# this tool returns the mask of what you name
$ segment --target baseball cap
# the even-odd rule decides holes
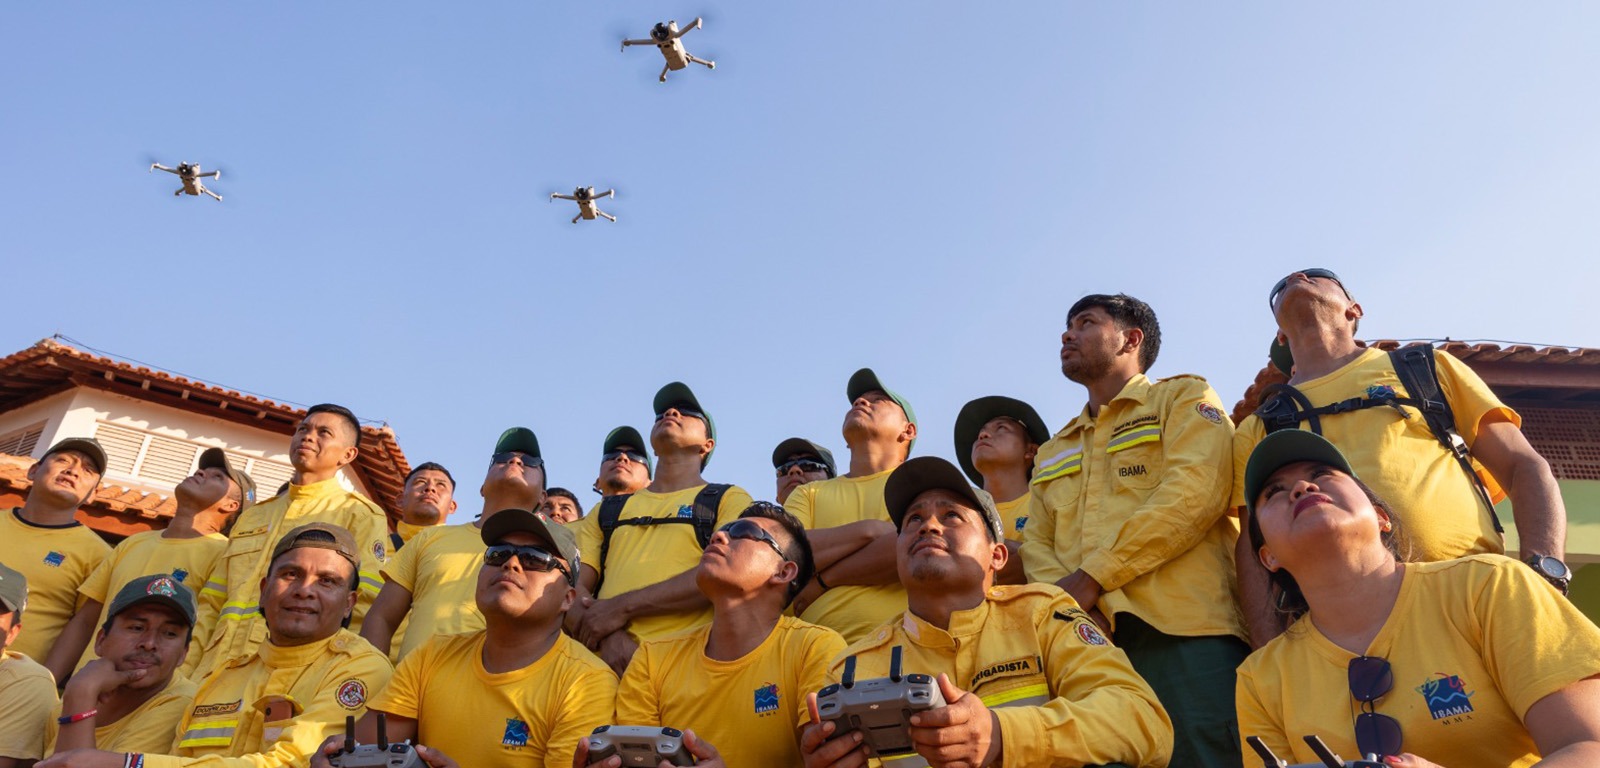
[[[322,548],[334,551],[359,569],[360,558],[355,540],[352,534],[345,528],[327,523],[315,522],[296,527],[283,536],[276,544],[269,562],[275,561],[289,551],[298,548]],[[320,532],[331,537],[331,541],[321,537],[305,537],[312,532]]]
[[[630,446],[645,456],[645,464],[647,471],[647,476],[653,477],[652,464],[650,456],[648,443],[638,431],[632,427],[624,425],[611,430],[606,437],[603,446],[602,453],[608,453],[616,449],[620,446]]]
[[[89,437],[74,437],[61,440],[54,444],[44,455],[45,457],[65,451],[76,451],[89,457],[97,472],[103,475],[108,462],[107,455],[100,443],[96,439]]]
[[[997,395],[978,398],[965,404],[958,414],[955,424],[955,453],[962,469],[973,483],[982,485],[982,477],[971,461],[972,448],[983,426],[996,417],[1011,417],[1023,425],[1029,440],[1038,445],[1048,442],[1050,433],[1043,420],[1032,406],[1018,399]]]
[[[653,414],[659,416],[671,407],[685,406],[703,415],[707,426],[707,435],[711,440],[716,441],[716,431],[714,421],[709,413],[700,403],[688,386],[684,383],[675,381],[663,386],[655,395],[653,402]],[[708,462],[716,447],[714,445],[711,451],[702,460],[702,469]]]
[[[121,613],[139,604],[156,603],[167,606],[177,611],[192,627],[196,621],[196,601],[193,592],[185,585],[168,574],[153,574],[131,580],[120,589],[109,605],[107,612],[107,621]]]
[[[798,437],[791,437],[779,443],[774,450],[772,457],[772,462],[775,469],[787,461],[789,456],[797,454],[809,454],[817,456],[827,467],[831,477],[837,477],[836,463],[830,451],[817,443]]]
[[[0,604],[6,611],[21,612],[26,606],[28,591],[26,578],[23,574],[0,563]]]
[[[483,542],[490,546],[497,545],[506,534],[518,531],[531,533],[546,544],[566,562],[572,574],[576,577],[580,559],[575,537],[571,530],[541,513],[515,508],[497,511],[483,523],[481,534]]]
[[[495,453],[514,451],[538,458],[542,458],[538,441],[533,431],[525,427],[513,427],[504,431],[498,439],[494,449]]]
[[[1258,443],[1248,459],[1244,475],[1244,497],[1248,512],[1254,515],[1257,498],[1266,482],[1275,471],[1289,464],[1305,461],[1319,462],[1339,469],[1352,477],[1356,476],[1347,459],[1337,447],[1320,435],[1306,430],[1288,429],[1271,433]]]
[[[241,493],[241,505],[239,511],[243,511],[254,504],[256,500],[256,489],[253,479],[240,468],[235,467],[228,461],[225,451],[220,448],[213,447],[203,451],[199,458],[198,465],[199,469],[215,468],[220,469],[225,473],[239,486]]]
[[[861,368],[852,375],[847,384],[847,401],[852,403],[860,396],[871,391],[881,391],[901,407],[908,422],[914,425],[917,424],[917,418],[912,407],[906,399],[898,393],[883,385],[876,373],[871,368]],[[915,439],[914,437],[907,449],[914,447]]]
[[[993,542],[1003,541],[1002,522],[991,496],[986,492],[969,484],[960,469],[940,457],[926,456],[909,459],[891,472],[884,489],[885,502],[889,514],[897,529],[901,528],[906,512],[918,495],[928,490],[941,489],[955,493],[984,516]]]
[[[1269,357],[1272,365],[1286,376],[1293,376],[1294,359],[1293,354],[1289,347],[1275,335],[1269,350]]]

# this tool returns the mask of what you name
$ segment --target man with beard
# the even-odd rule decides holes
[[[604,497],[632,494],[646,488],[652,480],[652,467],[647,444],[639,432],[630,426],[620,426],[609,432],[603,444],[602,460],[594,490]]]
[[[401,518],[397,523],[395,533],[391,535],[391,547],[395,552],[422,532],[444,524],[449,516],[456,511],[457,505],[453,497],[455,486],[454,479],[445,467],[434,462],[426,462],[414,467],[407,477],[399,502]]]
[[[291,438],[289,455],[295,471],[287,492],[244,511],[235,522],[227,549],[202,594],[221,593],[227,595],[195,676],[203,677],[224,661],[250,653],[268,634],[260,615],[259,585],[266,573],[270,546],[286,529],[314,522],[325,523],[347,530],[358,544],[359,561],[356,602],[351,621],[357,627],[381,587],[378,567],[388,559],[387,517],[372,500],[343,488],[337,475],[359,456],[361,431],[358,420],[348,409],[330,403],[310,407]]]
[[[176,506],[173,518],[163,530],[139,532],[122,541],[78,589],[83,601],[45,663],[58,680],[66,680],[73,670],[99,657],[92,647],[86,648],[96,626],[104,626],[110,617],[105,602],[134,579],[152,574],[167,574],[176,582],[196,591],[206,584],[229,541],[221,532],[230,517],[254,505],[256,488],[250,476],[228,462],[224,449],[210,448],[201,453],[196,472],[178,484],[173,495]],[[195,636],[187,644],[180,674],[194,670],[216,621],[224,596],[214,590],[199,608],[199,617],[191,617],[186,633]]]
[[[1022,552],[1028,578],[1060,586],[1108,632],[1160,698],[1176,729],[1172,766],[1238,766],[1242,760],[1234,730],[1233,672],[1249,651],[1233,597],[1232,551],[1238,531],[1226,516],[1232,470],[1232,427],[1214,390],[1197,376],[1181,375],[1153,382],[1145,376],[1160,350],[1160,328],[1154,313],[1145,302],[1120,294],[1086,296],[1071,307],[1060,353],[1063,375],[1084,387],[1089,400],[1083,411],[1040,449],[1031,483],[1040,511],[1025,528]]]
[[[189,708],[198,686],[177,672],[190,643],[197,610],[193,591],[169,574],[153,574],[130,580],[118,591],[108,607],[108,618],[98,632],[93,651],[97,657],[75,673],[65,688],[58,719],[50,724],[47,736],[52,753],[78,749],[100,749],[113,752],[164,753],[171,750],[175,729]]]
[[[793,437],[783,441],[774,449],[772,460],[776,475],[776,501],[782,506],[794,490],[803,484],[829,479],[836,476],[836,466],[831,452],[817,443],[798,437]]]
[[[839,681],[848,658],[854,657],[856,680],[887,677],[897,649],[903,654],[902,673],[933,676],[946,705],[911,715],[909,734],[915,753],[881,756],[886,766],[1006,766],[1022,768],[1119,762],[1139,766],[1165,766],[1172,747],[1172,726],[1148,685],[1134,672],[1122,651],[1108,644],[1095,625],[1070,597],[1048,583],[996,587],[993,580],[1009,556],[991,497],[966,483],[960,470],[941,458],[924,457],[907,461],[892,473],[884,489],[888,511],[897,526],[897,573],[908,594],[909,609],[846,650],[831,666],[829,680]],[[801,731],[801,751],[807,768],[865,765],[861,734],[820,720],[815,692],[808,696],[808,722]]]
[[[436,527],[423,532],[404,548],[384,567],[382,574],[386,582],[360,633],[377,648],[399,661],[434,636],[475,631],[483,627],[483,617],[474,606],[475,580],[483,559],[482,527],[501,509],[536,509],[544,497],[545,474],[537,437],[529,428],[516,427],[505,430],[497,441],[480,492],[483,498],[480,517],[472,522]],[[397,629],[405,621],[396,651],[390,652]]]

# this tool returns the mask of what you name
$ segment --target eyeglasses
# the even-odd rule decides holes
[[[522,570],[544,572],[556,570],[565,575],[568,581],[572,581],[572,575],[556,556],[539,547],[507,544],[497,544],[487,548],[484,554],[484,565],[492,567],[502,567],[515,556]]]
[[[1350,661],[1348,668],[1349,693],[1362,705],[1362,712],[1356,716],[1354,727],[1358,749],[1364,755],[1392,756],[1401,754],[1402,732],[1399,721],[1392,717],[1375,712],[1375,702],[1393,689],[1394,680],[1390,663],[1382,657],[1360,656]]]
[[[641,464],[647,463],[647,458],[644,454],[634,451],[629,451],[615,450],[603,453],[603,461],[615,461],[624,456],[634,463]]]
[[[524,467],[542,467],[543,463],[542,459],[538,457],[529,455],[519,451],[506,451],[492,454],[491,458],[493,464],[497,465],[509,463],[514,457],[519,459]]]
[[[1290,279],[1297,275],[1303,275],[1309,278],[1317,278],[1330,279],[1340,286],[1347,299],[1351,298],[1338,276],[1330,270],[1323,268],[1311,268],[1297,271],[1279,280],[1273,287],[1269,294],[1269,308],[1274,308],[1279,297],[1286,287]]]
[[[675,407],[671,407],[672,410],[685,417],[696,418],[708,423],[710,422],[703,413],[696,411]],[[659,422],[665,418],[666,413],[661,413],[656,415],[655,421]]]
[[[789,473],[792,468],[799,467],[802,472],[808,473],[821,472],[827,474],[831,478],[832,474],[827,465],[817,459],[801,458],[784,462],[777,467],[776,475],[781,477]]]
[[[751,519],[738,519],[718,529],[730,539],[740,539],[765,542],[784,561],[789,560],[773,536]]]

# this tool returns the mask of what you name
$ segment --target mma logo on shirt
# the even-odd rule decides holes
[[[508,718],[506,724],[502,739],[502,746],[526,746],[529,736],[529,727],[527,723],[517,718]]]
[[[770,683],[754,690],[754,713],[759,714],[769,713],[778,710],[780,697],[777,684]]]
[[[693,509],[691,505],[680,505],[676,512],[676,518],[693,518]]]
[[[187,570],[180,568],[172,570],[172,577],[180,583],[184,582],[188,574]]]
[[[54,551],[50,551],[45,557],[43,561],[47,565],[54,567],[59,567],[64,564],[66,558],[64,554]]]
[[[1016,521],[1014,527],[1017,532],[1023,532],[1028,521],[1028,516],[1019,516]]]
[[[1439,679],[1429,679],[1415,689],[1423,697],[1434,720],[1467,714],[1474,711],[1469,699],[1476,693],[1467,690],[1464,682],[1458,676],[1439,673]]]

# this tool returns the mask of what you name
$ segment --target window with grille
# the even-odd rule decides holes
[[[100,421],[94,435],[106,451],[108,459],[107,473],[136,479],[155,486],[174,487],[195,471],[199,455],[208,446],[186,440],[160,435]],[[269,498],[282,483],[290,479],[293,471],[289,464],[228,452],[230,464],[244,470],[258,486],[258,498]]]
[[[0,436],[0,453],[18,456],[31,456],[45,427],[46,423],[42,421]]]

